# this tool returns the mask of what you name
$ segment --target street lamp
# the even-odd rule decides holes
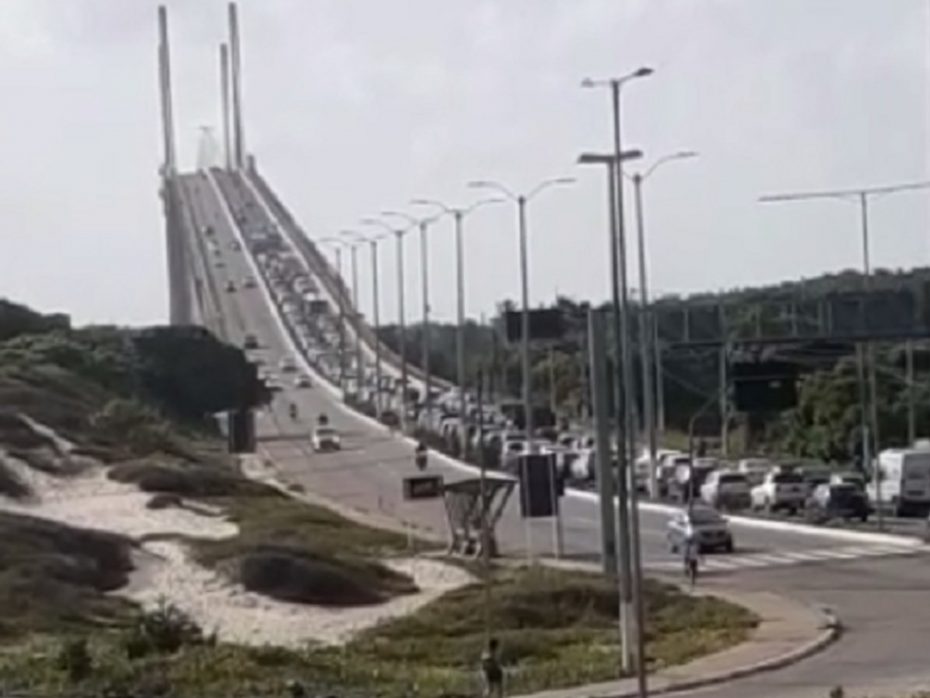
[[[634,173],[631,178],[634,185],[634,198],[636,210],[637,236],[640,294],[639,332],[642,373],[643,403],[648,441],[649,463],[649,490],[654,498],[658,493],[658,484],[656,456],[657,452],[657,443],[653,368],[652,333],[649,327],[649,301],[642,192],[642,184],[661,166],[673,161],[693,158],[699,155],[694,151],[678,151],[659,158],[643,173]],[[662,390],[661,377],[658,384],[658,390]]]
[[[381,419],[383,410],[382,397],[382,383],[380,325],[380,312],[378,250],[378,242],[385,238],[386,234],[367,237],[355,232],[355,239],[360,242],[366,242],[370,245],[372,284],[372,315],[375,328],[375,382],[376,386],[375,397],[375,406],[377,417]]]
[[[408,373],[406,345],[406,332],[404,298],[404,261],[403,238],[410,228],[396,228],[389,225],[380,219],[372,217],[361,219],[363,224],[376,226],[395,236],[396,242],[397,282],[399,339],[399,350],[401,362],[401,402],[400,406],[402,430],[406,433],[407,419]],[[380,340],[376,343],[380,346]]]
[[[623,482],[629,477],[630,469],[635,461],[633,408],[634,404],[630,398],[633,382],[629,342],[626,249],[624,227],[623,189],[620,166],[622,160],[620,90],[630,80],[648,77],[654,73],[652,68],[644,66],[623,76],[604,80],[584,79],[581,84],[584,88],[609,87],[611,92],[614,151],[614,240],[618,271],[616,282],[621,288],[614,290],[614,297],[620,300],[614,302],[613,314],[614,332],[618,358],[622,365],[622,371],[617,372],[618,413],[618,453],[619,481]],[[628,568],[624,573],[624,588],[620,591],[625,597],[620,605],[624,614],[633,603],[636,616],[637,676],[639,694],[646,695],[647,689],[645,667],[644,611],[641,595],[642,586],[636,482],[635,473],[629,484],[630,507],[629,520],[624,519],[625,505],[621,498],[620,511],[621,524],[626,530],[622,538],[630,538],[626,543],[632,550],[632,566],[636,569],[634,576]],[[624,636],[623,666],[628,670],[630,662],[628,638]]]
[[[428,226],[436,220],[437,216],[419,219],[405,213],[391,210],[381,212],[381,215],[401,218],[407,221],[411,227],[415,226],[419,228],[422,286],[421,291],[423,308],[422,331],[422,354],[421,365],[424,375],[424,404],[427,414],[431,416],[431,404],[432,406],[430,355],[431,348],[429,326],[429,284],[427,238]]]
[[[359,394],[364,383],[364,365],[361,344],[361,329],[358,289],[357,250],[357,232],[350,230],[342,230],[339,235],[345,240],[349,241],[344,243],[349,247],[350,253],[352,281],[352,298],[355,339],[356,368],[355,372],[356,376],[357,390]]]
[[[463,239],[463,219],[477,208],[486,205],[504,202],[501,198],[487,198],[475,202],[468,207],[462,208],[449,207],[441,201],[429,199],[415,199],[411,201],[411,205],[422,205],[438,207],[446,214],[454,216],[455,226],[457,307],[457,374],[459,389],[459,412],[464,435],[466,405],[465,392],[467,383],[465,365],[465,343],[464,339],[465,323],[465,291],[464,268]]]
[[[319,244],[332,245],[335,251],[336,268],[338,276],[338,288],[339,336],[339,385],[341,391],[345,392],[345,375],[346,371],[345,360],[345,286],[342,279],[343,274],[342,267],[342,249],[345,244],[344,240],[337,237],[325,237],[318,241]]]
[[[576,181],[573,177],[562,177],[544,180],[526,194],[515,194],[509,189],[498,182],[482,180],[468,182],[470,188],[495,190],[517,204],[519,236],[522,297],[521,348],[522,360],[522,388],[525,417],[524,421],[530,452],[535,454],[535,445],[531,401],[531,380],[529,354],[529,306],[526,207],[527,203],[544,190],[552,186],[572,184]]]

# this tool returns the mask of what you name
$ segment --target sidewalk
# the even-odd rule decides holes
[[[747,608],[760,617],[760,623],[747,641],[718,653],[699,658],[689,663],[664,669],[648,677],[649,693],[654,695],[692,689],[724,682],[789,665],[819,651],[836,639],[840,630],[838,621],[831,613],[814,608],[773,593],[730,590],[722,587],[708,587],[696,593],[715,596]],[[635,677],[564,689],[538,692],[517,698],[622,698],[639,696]],[[576,568],[595,569],[595,566],[569,565]]]

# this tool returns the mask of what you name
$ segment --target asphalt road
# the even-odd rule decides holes
[[[828,529],[812,534],[760,528],[755,525],[733,525],[738,551],[733,555],[707,556],[705,585],[723,584],[771,590],[835,609],[847,629],[841,641],[828,650],[794,666],[740,682],[696,692],[703,696],[738,697],[821,696],[834,684],[896,690],[930,679],[925,643],[930,624],[927,583],[930,578],[930,559],[921,551],[907,551],[881,543],[853,541]],[[277,462],[286,477],[323,496],[337,499],[347,505],[445,532],[443,505],[436,501],[408,503],[401,498],[401,477],[414,472],[412,446],[341,406],[321,385],[310,389],[287,389],[258,419],[262,449]],[[271,366],[291,353],[261,289],[241,289],[241,279],[254,274],[244,252],[231,252],[233,230],[213,191],[201,177],[188,176],[181,182],[200,203],[198,215],[215,229],[225,267],[220,269],[210,260],[221,289],[230,278],[240,290],[222,295],[228,339],[240,345],[245,332],[254,332],[262,340],[264,357]],[[563,498],[564,545],[570,556],[597,556],[599,528],[596,504],[581,494]],[[546,555],[552,552],[552,523],[540,520],[526,527],[512,501],[497,531],[504,550],[526,555],[528,542],[535,555]],[[679,560],[668,553],[665,542],[666,513],[642,511],[641,542],[646,570],[677,573]],[[322,411],[343,436],[342,452],[314,455],[309,446],[310,423]],[[468,475],[433,458],[429,468],[451,482]],[[299,405],[300,420],[290,420],[286,407],[291,400]],[[261,215],[261,208],[251,207],[252,215]]]

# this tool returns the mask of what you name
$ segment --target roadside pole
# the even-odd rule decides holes
[[[606,339],[603,315],[596,309],[588,308],[588,336],[591,383],[591,401],[593,408],[596,442],[596,483],[598,488],[601,537],[601,559],[603,572],[615,580],[618,576],[615,506],[614,502],[615,490],[613,477],[610,441],[610,419],[608,411],[608,404],[606,366]],[[626,635],[621,628],[621,639],[625,640]]]
[[[484,451],[483,412],[483,372],[480,367],[477,372],[477,382],[476,391],[478,420],[477,425],[478,460],[479,466],[479,489],[481,518],[480,523],[480,537],[484,602],[484,624],[485,644],[491,637],[491,615],[490,610],[491,602],[490,579],[490,540],[487,516],[486,481],[487,471]]]

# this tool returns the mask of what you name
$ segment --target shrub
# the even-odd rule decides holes
[[[67,639],[59,649],[56,663],[59,669],[65,672],[70,682],[79,682],[88,677],[93,669],[92,661],[85,638]]]
[[[184,646],[201,645],[215,642],[215,638],[206,638],[200,626],[185,612],[164,599],[160,599],[155,608],[140,615],[135,624],[124,639],[123,645],[129,659],[137,659],[150,654],[173,654]]]

